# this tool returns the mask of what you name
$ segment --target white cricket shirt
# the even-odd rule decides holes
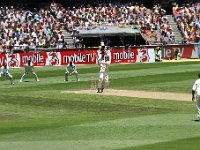
[[[198,96],[200,96],[200,79],[197,79],[194,84],[192,88],[193,91],[195,91],[195,94]]]

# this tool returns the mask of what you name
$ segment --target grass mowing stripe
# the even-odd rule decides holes
[[[152,64],[148,64],[144,65],[138,64],[120,65],[111,65],[110,70],[110,72],[109,72],[111,76],[117,74],[127,75],[127,74],[136,76],[145,75],[154,75],[155,73],[157,74],[170,73],[175,71],[176,69],[176,72],[182,72],[183,69],[183,67],[185,71],[198,71],[199,63],[197,64],[190,64],[180,65],[180,63],[172,66],[166,65],[163,68],[163,63],[162,65],[155,63],[152,68]],[[64,76],[65,72],[65,70],[64,66],[58,67],[49,66],[47,67],[36,68],[38,69],[37,73],[40,78],[45,78],[47,73],[49,77]],[[95,74],[99,72],[99,67],[95,67],[91,66],[91,68],[86,68],[88,69],[82,68],[80,68],[79,73],[80,74],[89,74],[87,73]],[[21,76],[23,72],[22,68],[18,69],[21,70],[22,73],[20,74],[13,71],[15,79],[19,79]],[[31,78],[31,75],[28,75],[27,78]],[[155,67],[156,65],[156,69]],[[159,69],[159,73],[158,71]]]
[[[170,67],[175,66],[180,66],[185,65],[185,67],[193,65],[199,65],[200,63],[200,62],[181,62],[183,63],[177,62],[170,62],[172,63],[167,64],[169,63],[144,63],[146,64],[142,63],[128,64],[111,64],[110,70],[112,71],[127,70],[139,70],[144,69],[155,68],[155,69],[157,68],[158,69],[167,67],[172,66]]]
[[[4,135],[0,135],[1,141],[9,141],[9,138],[13,136],[17,137],[15,141],[25,140],[29,141],[30,140],[34,140],[37,138],[41,140],[55,140],[53,139],[62,140],[60,139],[67,140],[89,140],[96,139],[103,140],[104,136],[111,140],[118,140],[122,139],[129,140],[142,140],[142,139],[146,140],[151,139],[163,141],[169,141],[173,139],[179,139],[198,136],[198,132],[195,131],[199,129],[199,122],[195,122],[192,114],[163,114],[157,115],[158,114],[154,115],[140,116],[130,118],[113,120],[111,121],[102,121],[94,123],[84,123],[79,125],[75,125],[56,128],[51,132],[51,128],[40,131],[28,131],[24,133],[19,132],[19,133],[8,134]],[[24,136],[28,136],[33,135],[28,139],[24,139],[23,135]],[[189,132],[183,132],[185,127]],[[163,131],[163,134],[157,134],[161,132],[159,131]],[[49,133],[47,137],[45,136]],[[117,130],[117,132],[114,131]]]
[[[184,92],[191,93],[191,88],[196,77],[197,72],[184,72],[180,73],[175,73],[161,74],[144,76],[134,77],[129,77],[117,79],[111,79],[111,84],[110,88],[122,89],[126,89],[128,85],[129,86],[129,90],[155,90],[160,91],[179,92]],[[179,85],[178,88],[176,83],[180,83],[180,87]],[[183,86],[182,82],[185,82],[184,86]]]
[[[176,93],[191,93],[191,88],[193,85],[194,80],[192,79],[188,80],[175,81],[171,82],[164,82],[158,83],[148,84],[141,86],[135,88],[137,88],[141,90],[149,90],[149,89],[153,91],[164,91]]]
[[[199,150],[198,141],[199,141],[199,137],[195,137],[197,138],[192,138],[174,141],[172,142],[164,142],[157,144],[152,144],[154,143],[158,143],[160,141],[150,140],[143,140],[142,142],[138,140],[76,140],[64,141],[66,140],[58,141],[32,141],[4,142],[0,142],[0,149],[3,150],[35,150],[35,149],[39,150],[43,150],[48,148],[48,150],[58,150],[65,149],[70,147],[74,150],[102,150],[102,149],[109,150],[151,150],[149,149],[160,150],[162,149],[167,150],[182,150],[191,149],[191,145],[194,145],[191,150]],[[149,144],[149,143],[153,143],[150,145],[138,147],[130,147],[132,144],[133,146],[138,145],[144,145],[145,142]],[[125,147],[129,147],[130,148],[123,148]]]
[[[163,142],[152,144],[148,144],[144,146],[133,147],[125,148],[121,148],[120,149],[118,148],[114,150],[151,150],[149,149],[156,150],[162,150],[160,149],[167,150],[191,150],[189,149],[195,150],[199,150],[199,145],[197,143],[199,142],[200,138],[200,137],[194,137],[192,138],[188,138],[179,140],[175,140],[167,142]]]
[[[180,66],[185,65],[187,68],[187,64],[189,66],[193,65],[197,64],[196,65],[200,64],[199,62],[181,62],[183,63],[176,62],[178,63],[175,62],[171,63],[148,63],[142,64],[144,63],[126,64],[111,64],[111,67],[112,71],[129,70],[138,70],[143,69],[156,68],[160,68],[172,66]],[[36,72],[43,72],[43,71],[49,74],[50,73],[55,74],[59,72],[65,72],[66,66],[46,66],[44,67],[35,67]],[[84,73],[90,73],[98,70],[99,72],[99,66],[96,64],[93,64],[89,65],[77,65],[77,68],[79,72]],[[23,67],[21,68],[10,68],[11,72],[14,73],[23,74],[24,69]],[[84,71],[87,70],[87,72]]]
[[[114,149],[126,147],[132,147],[132,150],[135,146],[137,148],[138,145],[144,145],[148,144],[164,142],[174,140],[185,138],[189,138],[198,136],[198,132],[195,132],[200,129],[199,123],[192,121],[192,114],[167,114],[163,115],[157,115],[136,117],[130,118],[96,123],[71,126],[58,128],[54,130],[48,129],[40,131],[30,131],[21,133],[17,133],[2,135],[0,136],[0,140],[6,143],[6,141],[12,145],[12,139],[17,142],[15,144],[17,145],[24,141],[30,142],[34,145],[31,141],[42,141],[41,146],[43,145],[42,143],[51,142],[58,142],[65,141],[67,147],[70,141],[75,144],[73,148],[78,149],[82,149],[79,145],[75,145],[76,141],[84,141],[86,142],[95,141],[99,144],[109,146],[105,149]],[[114,144],[109,145],[107,144],[113,141],[122,141],[115,148]],[[92,145],[86,144],[83,149],[90,149]],[[94,144],[93,147],[95,149],[102,149],[99,146]],[[185,129],[189,130],[185,133]],[[108,142],[104,143],[106,139]],[[166,124],[165,120],[168,119]],[[162,134],[158,134],[161,132],[162,130]],[[46,146],[49,147],[49,145]]]
[[[63,140],[59,141],[55,140],[51,141],[20,141],[14,142],[16,141],[10,142],[0,142],[0,149],[3,150],[44,150],[48,148],[48,150],[63,150],[71,148],[69,149],[72,150],[100,150],[104,149],[107,150],[111,150],[113,149],[127,147],[133,145],[141,145],[142,142],[142,144],[146,141],[144,139],[141,143],[141,141],[135,140],[110,140],[107,139],[103,140],[68,140],[70,141]],[[149,140],[145,142],[148,143],[154,143],[157,141],[153,140]]]
[[[109,72],[111,80],[113,78],[122,78],[133,77],[146,76],[151,75],[168,74],[178,73],[191,72],[199,72],[199,65],[191,65],[190,67],[186,66],[182,65],[184,66],[172,66],[160,68],[159,69],[155,68],[143,69],[139,70],[135,70],[121,71]],[[196,75],[195,73],[194,75]]]
[[[89,101],[91,102],[78,100],[74,101],[69,100],[71,99],[61,100],[41,98],[38,97],[37,99],[32,97],[23,97],[13,96],[5,96],[7,97],[1,96],[1,103],[11,104],[16,105],[23,105],[34,106],[45,107],[49,108],[50,107],[64,109],[77,110],[82,111],[102,113],[107,113],[105,112],[114,113],[121,113],[134,112],[136,113],[146,111],[146,112],[163,111],[163,112],[168,111],[172,111],[173,109],[168,108],[150,107],[151,106],[146,107],[122,104],[103,103],[99,102],[95,102]]]
[[[24,103],[28,103],[29,105],[29,98],[32,102],[37,101],[34,103],[40,103],[40,98],[43,102],[44,101],[46,100],[47,101],[41,104],[52,103],[57,103],[65,105],[69,105],[67,104],[70,103],[78,104],[82,102],[84,104],[92,104],[113,105],[125,106],[130,107],[161,108],[172,111],[172,110],[176,111],[185,110],[189,111],[194,109],[193,108],[194,104],[191,102],[170,101],[165,100],[165,101],[161,100],[157,100],[141,98],[136,98],[110,96],[102,95],[94,95],[74,94],[61,94],[59,90],[56,90],[52,91],[41,91],[32,91],[31,94],[27,92],[16,92],[8,96],[4,94],[0,94],[2,98],[2,102],[7,103],[5,102],[10,101],[11,104],[14,98],[14,103],[22,103],[17,100],[18,99],[22,99],[23,104]],[[48,96],[51,95],[50,97]]]
[[[131,87],[128,89],[141,89],[140,87],[145,86],[143,85],[147,86],[143,88],[144,89],[146,90],[150,89],[147,85],[153,85],[159,83],[160,85],[156,90],[162,89],[163,88],[162,83],[169,83],[177,81],[181,83],[181,82],[186,80],[191,81],[187,83],[187,88],[183,87],[177,88],[185,92],[190,90],[192,85],[194,81],[193,81],[196,77],[197,72],[195,71],[193,72],[187,72],[171,73],[152,75],[145,75],[133,77],[121,77],[123,76],[118,74],[114,76],[115,78],[111,77],[111,88],[116,88],[123,89],[127,87],[127,86]],[[62,76],[54,78],[52,77],[45,78],[44,80],[36,84],[35,85],[34,79],[29,83],[20,83],[19,85],[15,85],[16,87],[20,87],[16,91],[22,90],[26,91],[29,90],[27,87],[31,86],[30,87],[30,90],[44,90],[46,89],[50,90],[51,89],[57,89],[57,90],[65,88],[66,90],[69,89],[79,88],[82,89],[86,89],[90,88],[90,84],[91,76],[94,76],[90,74],[83,76],[80,75],[82,81],[81,82],[73,82],[75,79],[75,77],[70,78],[71,81],[68,83],[64,83],[63,80],[64,77]],[[2,86],[1,88],[10,88],[13,86]],[[170,87],[169,90],[165,89],[167,90],[165,91],[172,91]],[[126,76],[134,76],[130,73],[131,74]],[[88,82],[83,82],[86,81]],[[81,86],[76,86],[79,85]],[[45,87],[44,89],[42,88]]]

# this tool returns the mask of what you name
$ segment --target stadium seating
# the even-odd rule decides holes
[[[92,30],[96,28],[103,30],[107,29],[107,26],[137,26],[146,42],[146,44],[175,43],[174,33],[172,28],[166,15],[166,10],[162,8],[160,4],[156,4],[151,8],[146,8],[143,4],[135,3],[109,3],[109,5],[99,5],[95,6],[89,5],[85,6],[81,5],[78,7],[66,8],[55,2],[53,2],[44,8],[33,9],[33,10],[26,6],[21,8],[19,6],[0,7],[0,36],[1,52],[10,51],[13,49],[25,49],[23,50],[38,48],[59,48],[57,49],[67,48],[67,44],[71,44],[75,46],[82,41],[78,30]],[[177,6],[173,8],[173,14],[180,30],[185,38],[187,42],[200,42],[199,38],[200,32],[200,10],[199,3],[195,3],[190,6],[189,4],[182,7]]]

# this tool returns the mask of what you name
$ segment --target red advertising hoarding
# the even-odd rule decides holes
[[[176,51],[177,51],[181,54],[181,58],[198,58],[198,53],[194,46],[195,45],[167,45],[163,47],[162,54],[162,58],[165,59],[170,59],[170,60],[174,59],[175,50]]]
[[[130,48],[126,50],[119,49],[115,49],[111,51],[111,56],[112,60],[111,58],[111,63],[128,63],[130,62],[135,63],[137,60],[138,54],[138,50],[136,49],[130,49]]]
[[[7,58],[6,54],[0,54],[0,68],[3,64],[3,63],[7,62]]]
[[[145,62],[155,62],[155,55],[154,50],[155,49],[151,48],[150,49],[143,47],[139,48],[135,48],[123,49],[115,49],[111,51],[111,62],[114,63],[128,63]]]
[[[54,65],[52,66],[66,65],[71,61],[72,61],[76,64],[97,64],[98,49],[87,49],[85,50],[68,50],[57,52],[47,52],[27,53],[5,54],[0,54],[0,67],[2,66],[3,62],[7,62],[10,67],[23,67],[27,62],[27,60],[31,60],[31,61],[34,65],[35,66],[45,66]],[[109,56],[111,63],[126,63],[147,62],[155,62],[155,50],[156,46],[148,47],[130,48],[126,49],[122,48],[114,49],[108,51],[105,53]],[[167,46],[162,46],[162,59],[174,59],[174,55],[175,51],[179,52],[181,56],[181,58],[199,58],[198,52],[198,48],[196,46],[192,45],[165,45]]]
[[[63,65],[66,65],[67,64],[71,61],[72,61],[77,64],[95,64],[96,62],[96,60],[97,50],[87,50],[83,51],[68,51],[60,52],[60,55],[61,59],[60,57],[61,63],[59,64]]]
[[[30,62],[32,62],[34,66],[46,66],[46,62],[48,54],[47,56],[47,52],[39,52],[37,53],[19,53],[20,63],[19,62],[19,67],[21,67],[25,65],[26,63],[27,65],[27,61],[30,60],[32,61]]]

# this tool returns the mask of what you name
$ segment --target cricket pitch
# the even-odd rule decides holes
[[[162,92],[141,91],[129,90],[120,90],[108,89],[104,89],[104,92],[102,93],[97,93],[97,90],[88,90],[70,91],[61,91],[61,93],[68,93],[81,94],[98,95],[118,96],[130,97],[147,98],[154,99],[169,100],[186,101],[192,101],[191,98],[192,98],[191,94],[180,93]]]

